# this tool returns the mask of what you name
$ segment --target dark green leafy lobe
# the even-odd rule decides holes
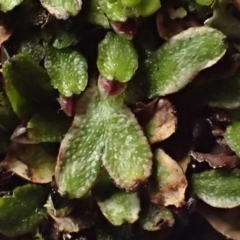
[[[88,79],[87,70],[87,64],[85,59],[80,53],[69,48],[63,49],[59,49],[49,48],[45,60],[44,64],[51,79],[53,86],[63,95],[68,97],[74,94],[80,94],[85,88],[87,84],[87,77]]]
[[[40,39],[38,36],[32,36],[34,37],[30,37],[30,38],[23,41],[22,41],[18,50],[19,53],[22,53],[26,55],[30,56],[37,62],[39,62],[44,58],[45,54],[45,50],[43,46],[39,43]]]
[[[240,121],[233,121],[227,128],[224,137],[229,147],[235,152],[237,156],[240,156]]]
[[[127,7],[123,7],[120,1],[119,0],[111,2],[107,0],[98,0],[98,3],[100,7],[102,10],[110,20],[114,21],[118,21],[122,22],[126,21],[128,17],[132,17],[133,15],[132,10]]]
[[[235,74],[228,79],[224,79],[216,81],[210,82],[205,86],[204,91],[204,95],[206,95],[207,100],[210,106],[214,107],[230,109],[238,108],[240,105],[240,71],[237,71]]]
[[[11,237],[16,236],[27,233],[36,229],[41,222],[45,217],[45,210],[43,207],[47,199],[48,193],[48,189],[44,186],[27,184],[21,187],[16,188],[14,191],[13,196],[7,196],[0,198],[0,232],[5,235]]]
[[[193,175],[191,180],[193,189],[197,197],[201,199],[205,202],[214,207],[223,208],[232,208],[240,205],[240,170],[236,169],[232,171],[228,171],[219,169],[215,170],[206,171],[202,173],[196,174]]]
[[[67,19],[71,15],[75,16],[81,10],[82,4],[82,0],[71,0],[73,1],[65,0],[40,0],[41,4],[53,15],[57,18],[60,19]]]
[[[102,137],[104,130],[102,122],[102,116],[96,108],[98,105],[99,97],[96,92],[86,91],[79,101],[73,123],[71,127],[61,143],[56,170],[56,181],[59,187],[59,191],[63,193],[67,192],[71,198],[79,198],[85,194],[91,187],[96,180],[100,170],[101,164],[101,157],[103,149],[103,137]]]
[[[216,0],[218,1],[214,1],[213,10],[213,16],[205,21],[204,25],[215,28],[223,32],[227,37],[231,39],[236,40],[240,39],[240,24],[239,19],[234,16],[230,11],[228,6],[229,2],[226,0]]]
[[[161,229],[167,224],[168,226],[172,226],[174,224],[175,220],[173,215],[169,209],[163,206],[160,206],[150,203],[148,208],[143,211],[142,213],[143,213],[140,217],[140,223],[143,229],[149,231],[157,231]]]
[[[71,22],[67,21],[59,21],[54,18],[50,18],[50,19],[43,28],[42,32],[42,36],[45,42],[46,42],[50,45],[53,45],[54,48],[60,49],[68,47],[74,42],[77,38],[76,34],[78,29],[75,24],[71,24]]]
[[[129,223],[133,223],[133,222],[137,221],[140,210],[140,202],[137,193],[128,193],[124,191],[117,188],[113,183],[104,169],[100,175],[97,182],[94,187],[93,192],[94,195],[102,213],[108,220],[112,224],[116,226],[122,225],[125,221]]]
[[[39,142],[60,142],[70,126],[71,120],[71,119],[66,116],[63,112],[57,112],[53,110],[49,110],[49,111],[40,112],[33,116],[30,120],[27,125],[28,131],[28,137],[33,140]]]
[[[101,99],[95,88],[85,91],[79,102],[73,124],[69,131],[62,142],[60,149],[56,171],[56,180],[61,193],[68,192],[70,196],[79,198],[91,188],[99,173],[101,165],[101,159],[103,159],[103,163],[110,175],[119,187],[129,190],[135,190],[138,184],[144,181],[149,177],[151,169],[151,153],[147,142],[136,120],[130,111],[124,105],[121,97],[114,99]],[[128,148],[129,144],[131,144],[131,148]]]
[[[118,99],[113,99],[110,101],[106,102],[108,109],[108,115],[105,116],[105,147],[102,160],[105,167],[110,175],[114,180],[117,185],[124,189],[133,190],[143,181],[149,176],[151,167],[151,155],[147,141],[140,127],[131,111],[123,105],[121,97]],[[128,149],[130,145],[132,149]]]
[[[137,193],[128,193],[124,191],[120,190],[118,190],[112,194],[108,199],[102,200],[98,200],[97,202],[103,215],[110,221],[110,223],[116,226],[122,225],[125,221],[130,222],[128,223],[133,223],[138,219],[138,215],[140,211],[140,202],[138,198]]]
[[[32,58],[23,54],[18,54],[9,61],[5,62],[3,66],[3,75],[5,79],[5,89],[14,112],[24,120],[28,119],[31,115],[35,113],[40,109],[47,106],[52,106],[54,99],[53,90],[50,81],[49,77],[43,68],[38,65]]]
[[[186,85],[203,69],[211,66],[217,62],[224,54],[227,48],[222,40],[226,37],[218,30],[206,27],[194,27],[188,29],[173,37],[169,41],[163,45],[145,61],[136,74],[133,81],[134,86],[137,86],[142,91],[142,95],[151,98],[158,96],[163,96],[178,91]]]
[[[13,111],[10,103],[8,99],[3,92],[0,92],[0,128],[5,131],[8,132],[12,132],[14,129],[18,124],[19,120]]]
[[[130,80],[135,72],[138,66],[138,58],[137,53],[133,46],[131,42],[111,32],[109,32],[106,36],[104,40],[99,44],[98,53],[97,65],[100,72],[106,79],[111,80],[115,79],[120,82],[126,82]]]
[[[107,29],[111,28],[110,27],[108,19],[105,15],[103,11],[101,9],[98,4],[98,0],[90,0],[90,6],[88,18],[89,22],[93,24],[99,25]]]

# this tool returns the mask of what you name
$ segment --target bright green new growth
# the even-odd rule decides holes
[[[101,160],[110,175],[118,186],[127,190],[135,190],[138,184],[144,181],[149,177],[151,169],[151,152],[146,139],[143,134],[136,120],[130,110],[126,108],[121,97],[114,99],[101,99],[95,87],[92,89],[87,89],[82,96],[79,101],[76,114],[72,126],[62,141],[56,169],[56,180],[61,193],[67,192],[71,198],[79,198],[85,194],[92,186],[97,178],[102,164]]]
[[[196,2],[200,5],[207,6],[212,4],[213,2],[213,0],[196,0]]]
[[[7,236],[11,237],[16,236],[30,232],[36,229],[41,222],[45,217],[45,210],[43,207],[47,199],[48,193],[48,189],[44,186],[28,184],[21,187],[15,189],[12,196],[5,196],[0,198],[0,232]]]
[[[201,199],[208,204],[214,207],[223,208],[232,208],[240,205],[240,170],[236,169],[231,171],[219,169],[217,170],[212,170],[193,175],[191,180],[193,189],[197,197]]]
[[[97,65],[100,72],[102,76],[109,80],[116,80],[120,82],[126,82],[130,80],[135,72],[138,66],[138,56],[136,51],[131,41],[123,38],[112,32],[108,32],[108,33],[104,39],[99,45],[98,50],[98,54]]]
[[[173,37],[163,45],[145,61],[143,65],[139,67],[140,69],[134,77],[134,83],[141,87],[144,96],[151,98],[158,96],[162,96],[176,92],[185,86],[202,70],[213,65],[223,56],[226,51],[226,47],[223,40],[226,37],[218,30],[206,27],[194,27],[188,29]]]
[[[80,53],[69,48],[61,49],[49,48],[46,56],[44,64],[50,77],[51,77],[51,81],[54,87],[63,95],[68,97],[74,94],[80,94],[85,88],[87,84],[88,77],[87,70],[87,64],[85,59]]]
[[[113,21],[118,21],[123,22],[127,20],[128,18],[132,18],[142,16],[148,16],[152,14],[158,10],[161,7],[160,0],[150,0],[152,1],[146,0],[118,0],[110,2],[111,1],[105,0],[97,0],[100,7],[109,19]]]
[[[82,4],[82,0],[70,0],[72,1],[66,0],[40,0],[41,4],[48,10],[50,14],[54,15],[56,18],[61,19],[66,19],[71,16],[69,15],[75,16],[81,10]]]
[[[0,8],[3,12],[7,12],[11,10],[15,7],[22,3],[24,1],[22,0],[0,0]]]
[[[134,6],[140,3],[142,1],[140,0],[121,0],[122,5],[125,6]]]
[[[4,63],[2,69],[5,80],[5,89],[14,112],[24,120],[29,119],[34,113],[38,112],[40,108],[46,107],[45,104],[50,107],[54,98],[53,94],[53,90],[50,81],[50,79],[46,71],[30,57],[23,54],[19,54],[14,56],[11,60]]]
[[[238,157],[240,157],[240,121],[234,121],[227,127],[226,132],[224,137],[227,143],[231,149],[235,152]]]
[[[136,16],[141,16],[146,17],[152,14],[158,10],[161,6],[161,1],[159,0],[142,0],[140,4],[137,7],[136,12]]]
[[[93,24],[99,25],[107,29],[111,28],[110,27],[108,19],[105,15],[103,11],[101,9],[98,4],[98,0],[90,0],[90,8],[88,18],[89,22]]]

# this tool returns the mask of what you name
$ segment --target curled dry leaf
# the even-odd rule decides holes
[[[154,166],[155,171],[153,174],[153,181],[150,185],[150,195],[151,201],[156,204],[166,206],[173,205],[179,207],[183,205],[185,197],[185,192],[187,185],[187,181],[184,173],[176,161],[175,161],[161,149],[156,151]]]
[[[26,124],[22,124],[18,126],[14,131],[11,136],[11,140],[14,142],[24,144],[35,144],[39,143],[39,142],[33,139],[30,139],[28,135],[28,130],[26,126]]]
[[[177,120],[174,109],[170,102],[166,99],[158,99],[160,100],[156,103],[152,117],[146,124],[144,127],[145,129],[146,135],[151,144],[159,142],[164,140],[171,136],[176,131],[177,125]]]
[[[169,100],[165,99],[160,99],[156,98],[147,104],[142,103],[138,103],[135,109],[133,110],[139,120],[140,123],[144,130],[146,136],[151,144],[153,144],[164,140],[171,136],[176,131],[177,125],[177,119],[174,107]]]
[[[201,26],[201,24],[195,18],[191,16],[187,16],[183,18],[179,19],[180,18],[170,18],[170,14],[167,12],[170,12],[163,9],[162,9],[158,11],[156,18],[157,27],[158,31],[160,37],[164,38],[166,40],[170,39],[173,36],[191,27]]]
[[[224,209],[214,208],[207,205],[203,203],[198,203],[197,207],[197,211],[210,223],[212,227],[222,234],[228,238],[226,239],[239,240],[240,238],[240,225],[239,221],[240,213],[240,207],[233,208],[231,209]]]
[[[0,23],[0,45],[1,47],[2,43],[6,41],[12,34],[12,30],[8,29],[7,28],[5,25],[1,25]]]
[[[231,168],[238,167],[240,164],[240,159],[235,155],[228,156],[224,155],[216,155],[203,153],[195,152],[190,152],[190,155],[193,159],[198,161],[199,162],[207,161],[209,165],[214,168],[222,168],[220,167]]]
[[[67,207],[56,210],[53,205],[51,198],[49,197],[47,202],[44,206],[47,210],[48,213],[58,226],[58,230],[61,232],[69,233],[78,232],[86,228],[90,225],[89,221],[85,221],[81,218],[80,214],[72,214],[74,204],[70,205],[67,206]]]
[[[238,0],[230,0],[230,4],[231,2],[239,11],[240,9],[240,1]]]
[[[29,144],[26,145],[22,144],[12,143],[9,148],[7,154],[5,158],[1,164],[6,167],[7,170],[15,173],[23,178],[35,183],[48,183],[52,181],[52,177],[54,173],[54,170],[57,156],[46,147],[46,146],[38,144],[29,145]]]
[[[190,157],[188,154],[184,156],[180,159],[178,161],[179,166],[181,167],[184,172],[185,173],[186,173],[188,166],[191,161]]]

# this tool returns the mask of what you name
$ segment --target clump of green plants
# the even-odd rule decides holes
[[[212,226],[210,233],[199,230],[205,239],[210,239],[216,233],[213,229],[230,239],[240,239],[240,228],[238,221],[240,214],[240,72],[240,7],[237,0],[161,0],[14,0],[10,1],[0,0],[0,36],[1,58],[0,107],[0,228],[1,239],[39,239],[48,240],[83,239],[90,240],[181,239],[180,229],[185,229],[194,216],[199,216]]]

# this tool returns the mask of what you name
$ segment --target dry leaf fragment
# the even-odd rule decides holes
[[[146,134],[151,144],[156,143],[164,140],[171,136],[176,131],[177,125],[177,120],[174,109],[170,102],[166,99],[161,99],[157,102],[152,119],[149,121],[145,127],[146,131]]]
[[[1,47],[2,43],[6,41],[12,34],[12,30],[6,28],[6,26],[2,25],[0,25],[0,45]]]
[[[8,152],[5,159],[1,163],[7,170],[12,172],[20,176],[25,179],[34,183],[47,183],[51,182],[54,171],[55,164],[57,156],[52,153],[54,152],[49,152],[49,150],[46,146],[39,144],[24,144],[12,143],[9,148]]]
[[[167,10],[160,10],[157,15],[156,20],[158,32],[160,37],[164,38],[166,40],[170,39],[173,36],[191,27],[200,26],[202,25],[193,17],[191,16],[184,16],[184,18],[174,18],[170,16],[171,12],[173,12],[169,9],[165,9]]]
[[[156,154],[155,161],[155,168],[154,168],[156,172],[153,173],[153,178],[155,182],[150,186],[151,190],[150,195],[151,201],[156,204],[166,206],[173,205],[180,208],[184,202],[185,196],[185,192],[187,185],[187,181],[183,171],[180,167],[177,162],[173,160],[170,156],[166,154],[163,150],[159,149]]]
[[[240,225],[239,221],[240,213],[240,207],[238,207],[230,209],[224,209],[214,208],[201,202],[202,203],[198,203],[197,207],[197,211],[209,222],[212,227],[225,236],[229,239],[235,240],[239,240],[240,238]]]
[[[193,159],[199,161],[197,162],[202,162],[204,161],[208,162],[209,165],[214,168],[226,167],[227,168],[232,168],[236,167],[240,165],[240,159],[235,155],[228,156],[224,155],[216,155],[203,153],[195,152],[190,152],[190,155]]]

